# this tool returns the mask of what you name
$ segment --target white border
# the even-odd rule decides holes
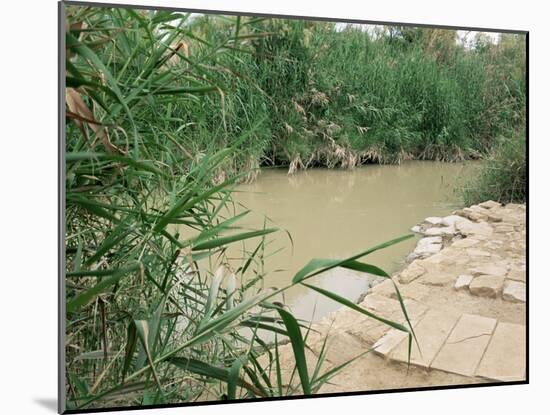
[[[55,412],[57,352],[57,246],[57,5],[55,0],[13,0],[2,5],[2,39],[1,88],[2,116],[0,164],[3,195],[0,207],[2,251],[0,313],[2,324],[1,347],[3,396],[0,402],[2,413],[51,414]],[[483,413],[516,414],[547,406],[549,366],[548,299],[550,274],[546,265],[546,239],[550,232],[545,207],[549,205],[546,179],[550,137],[547,132],[549,84],[548,49],[549,35],[548,14],[542,2],[492,1],[466,0],[454,2],[405,0],[366,2],[343,0],[336,2],[310,0],[266,2],[238,0],[213,1],[140,0],[141,4],[282,14],[319,16],[464,26],[505,28],[530,31],[530,115],[531,119],[530,166],[530,252],[531,256],[530,385],[376,395],[203,407],[192,407],[132,412],[136,414],[238,414],[277,414],[288,411],[315,413],[353,412],[446,414]]]

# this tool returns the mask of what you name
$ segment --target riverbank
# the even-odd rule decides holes
[[[326,360],[322,369],[329,370],[363,353],[367,353],[350,364],[318,392],[327,393],[521,380],[525,379],[526,313],[526,206],[517,204],[501,205],[495,202],[486,202],[454,212],[444,218],[430,217],[413,229],[424,236],[409,257],[410,262],[404,269],[392,276],[393,281],[385,280],[370,289],[359,306],[390,320],[404,322],[404,317],[397,299],[393,283],[397,285],[403,298],[420,347],[412,343],[411,366],[407,367],[407,340],[405,334],[347,308],[341,308],[314,325],[307,339],[309,368],[313,370],[327,336]],[[280,346],[283,379],[290,380],[294,361],[291,345]]]

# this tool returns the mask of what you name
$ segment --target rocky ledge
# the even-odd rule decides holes
[[[526,293],[527,289],[526,260],[526,206],[521,204],[502,205],[492,200],[454,212],[446,217],[429,217],[412,229],[423,236],[409,256],[409,264],[390,279],[383,279],[370,289],[359,305],[372,313],[395,322],[407,323],[395,288],[398,288],[419,343],[413,343],[410,364],[408,368],[408,343],[406,334],[349,308],[341,308],[314,325],[307,338],[308,350],[308,367],[313,372],[327,338],[323,371],[359,356],[319,391],[325,393],[504,381],[525,380],[526,360]],[[291,344],[280,347],[283,375],[290,382],[294,362]]]
[[[446,217],[428,217],[420,224],[413,227],[411,231],[424,235],[408,258],[411,263],[397,275],[398,282],[408,284],[423,276],[422,282],[426,285],[445,285],[454,281],[456,290],[468,290],[473,295],[491,297],[501,296],[504,300],[516,302],[526,302],[526,271],[525,254],[526,248],[525,205],[509,204],[504,206],[492,200],[454,212]],[[463,271],[458,275],[453,275],[450,271],[457,269]]]

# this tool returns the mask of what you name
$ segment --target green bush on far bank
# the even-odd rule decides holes
[[[485,157],[479,172],[463,189],[463,197],[466,205],[470,205],[482,202],[488,200],[494,200],[503,203],[522,203],[526,202],[527,181],[526,180],[527,170],[526,161],[526,147],[525,134],[508,139],[501,139],[497,148],[489,155]]]
[[[497,45],[480,35],[472,48],[456,43],[456,32],[451,30],[390,27],[376,31],[365,31],[352,26],[337,30],[333,23],[270,19],[246,25],[247,34],[261,33],[266,34],[251,42],[249,52],[236,59],[231,55],[212,58],[210,66],[222,65],[241,75],[237,81],[225,82],[225,117],[231,130],[248,123],[250,119],[266,118],[262,135],[241,154],[264,165],[289,166],[289,170],[318,166],[347,168],[366,163],[397,163],[407,159],[455,161],[481,157],[493,151],[499,136],[508,136],[523,125],[525,118],[525,45],[523,36],[503,34]],[[196,20],[196,29],[205,30],[207,36],[216,36],[228,29],[216,19]],[[202,118],[206,125],[219,126],[219,114],[207,113]],[[198,110],[185,111],[191,123]]]

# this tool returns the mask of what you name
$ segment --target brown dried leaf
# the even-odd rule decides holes
[[[66,88],[66,94],[67,116],[72,119],[82,132],[86,139],[89,139],[85,126],[88,125],[93,130],[97,137],[102,143],[107,153],[123,155],[125,153],[110,142],[106,126],[96,120],[92,112],[85,103],[80,94],[75,88]]]

